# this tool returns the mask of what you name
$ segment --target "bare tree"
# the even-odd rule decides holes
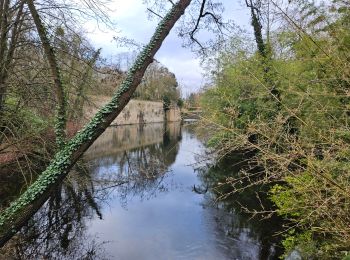
[[[153,61],[153,57],[172,28],[191,2],[191,0],[180,0],[177,4],[173,6],[166,16],[162,19],[149,43],[145,47],[136,60],[135,63],[129,71],[127,76],[112,98],[110,102],[101,109],[88,124],[57,153],[47,168],[29,188],[0,215],[0,245],[2,245],[17,232],[17,231],[46,200],[56,185],[62,181],[77,161],[86,150],[105,130],[123,109],[129,101],[132,95],[141,81],[147,67]]]
[[[42,22],[34,4],[32,0],[28,0],[26,1],[32,16],[44,50],[46,56],[48,61],[52,77],[54,82],[55,92],[57,100],[57,107],[55,127],[56,138],[56,142],[61,148],[64,144],[66,124],[67,122],[67,113],[66,111],[67,101],[63,83],[60,71],[57,62],[56,56],[53,47],[52,47],[45,28]]]
[[[222,16],[224,9],[224,2],[220,0],[195,0],[188,10],[188,14],[185,18],[181,20],[177,29],[178,34],[183,40],[183,45],[192,49],[197,54],[202,57],[208,56],[209,54],[218,49],[224,40],[225,37],[228,37],[232,29],[232,25],[231,21],[225,21]],[[172,1],[152,0],[144,0],[144,2],[148,4],[148,10],[151,17],[155,17],[158,19],[162,18],[167,6],[171,6],[173,3]],[[201,33],[207,33],[211,34],[212,38],[208,40],[204,40]]]
[[[23,23],[23,10],[24,2],[23,0],[17,1],[10,7],[10,0],[1,0],[0,3],[0,119],[2,113],[4,109],[4,105],[7,88],[6,81],[8,77],[11,65],[12,65],[14,53],[18,43],[19,35],[20,30]]]

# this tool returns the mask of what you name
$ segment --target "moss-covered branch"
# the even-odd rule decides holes
[[[275,76],[275,72],[272,69],[272,58],[271,47],[269,44],[269,39],[267,39],[267,43],[264,42],[262,30],[263,28],[261,23],[260,14],[261,3],[259,0],[255,3],[251,0],[246,0],[246,4],[249,9],[250,7],[251,15],[251,24],[253,28],[254,32],[255,39],[259,55],[261,56],[262,60],[262,65],[264,69],[265,74],[264,76],[264,80],[267,86],[270,90],[270,93],[273,99],[277,100],[276,105],[277,111],[281,110],[280,109],[280,92],[277,86],[277,84],[274,80]]]
[[[51,74],[53,78],[57,102],[55,126],[56,142],[59,147],[62,148],[64,144],[65,140],[65,133],[67,118],[66,113],[67,101],[60,71],[57,62],[56,56],[53,48],[50,43],[46,29],[42,22],[40,17],[32,0],[27,0],[27,4],[34,21],[35,25],[43,47],[46,56],[48,61]]]
[[[153,57],[176,22],[184,12],[192,0],[180,0],[168,13],[159,24],[152,38],[137,58],[134,64],[129,71],[126,78],[122,83],[113,96],[110,102],[101,109],[86,126],[59,151],[46,169],[31,186],[0,215],[0,247],[10,238],[14,235],[17,231],[48,198],[52,189],[61,181],[62,181],[76,162],[84,152],[105,130],[120,113],[126,105],[140,83],[147,67],[153,61]]]

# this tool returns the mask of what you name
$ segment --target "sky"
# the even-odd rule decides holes
[[[87,31],[88,37],[96,48],[102,48],[102,54],[105,59],[110,60],[118,54],[127,51],[123,48],[119,48],[113,37],[126,37],[134,40],[139,43],[146,44],[152,35],[157,24],[157,19],[148,20],[147,7],[142,0],[115,0],[108,6],[112,11],[109,12],[110,17],[116,26],[115,30],[108,29],[93,22],[87,22],[84,26]],[[196,92],[205,84],[204,71],[200,65],[200,61],[190,49],[182,47],[182,40],[176,34],[175,30],[173,29],[163,43],[155,58],[175,74],[180,85],[183,96],[185,96],[192,92]],[[229,18],[234,19],[235,23],[244,28],[249,27],[249,13],[246,7],[238,0],[236,2],[231,0],[222,0],[225,6],[224,18]],[[200,39],[204,41],[208,39]],[[209,38],[209,35],[204,36]]]

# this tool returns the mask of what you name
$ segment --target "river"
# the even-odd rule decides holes
[[[166,125],[160,124],[134,125],[111,127],[89,148],[84,157],[48,201],[32,218],[24,228],[0,251],[0,259],[120,259],[124,260],[151,259],[275,259],[278,255],[269,222],[253,220],[226,202],[215,202],[215,195],[212,191],[210,182],[203,172],[206,166],[204,162],[200,162],[205,149],[193,130],[191,124],[170,123]]]

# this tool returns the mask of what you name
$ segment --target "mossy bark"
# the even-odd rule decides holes
[[[57,101],[56,118],[55,126],[56,142],[59,148],[62,148],[65,142],[65,132],[67,120],[66,109],[67,105],[67,101],[60,71],[57,62],[56,56],[53,48],[50,43],[49,37],[48,37],[46,29],[43,24],[34,4],[32,0],[26,0],[27,4],[34,21],[35,25],[43,47],[46,56],[48,61],[51,74],[53,78],[54,83],[54,87]]]
[[[258,51],[262,59],[262,65],[264,69],[265,74],[264,76],[264,80],[267,86],[270,90],[270,92],[274,99],[277,99],[276,107],[278,112],[280,109],[280,92],[275,81],[274,82],[275,74],[271,69],[272,65],[272,52],[271,48],[269,44],[269,39],[267,39],[267,43],[264,42],[262,31],[262,25],[259,16],[259,8],[255,6],[255,5],[251,0],[250,2],[246,1],[246,5],[250,8],[251,12],[251,24],[253,28]]]
[[[55,156],[47,168],[29,188],[0,215],[0,246],[4,245],[20,228],[41,206],[45,202],[56,185],[62,181],[80,157],[88,148],[105,130],[120,113],[127,104],[141,81],[146,69],[153,60],[154,56],[176,22],[184,12],[192,0],[180,0],[161,21],[149,43],[144,48],[129,71],[126,78],[122,83],[115,93],[110,102],[97,112],[93,119],[66,144]]]

